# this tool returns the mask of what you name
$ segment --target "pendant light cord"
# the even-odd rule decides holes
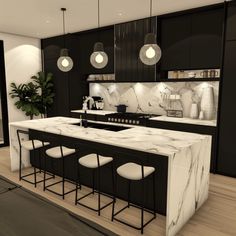
[[[65,14],[66,8],[61,8],[63,15],[63,30],[64,38],[63,36],[64,43],[63,41],[64,45],[64,49],[66,47],[65,43],[66,45],[65,40],[65,36],[66,38],[65,33]]]
[[[98,28],[100,28],[100,0],[98,0]]]
[[[149,24],[149,32],[153,31],[151,30],[152,26],[151,28],[152,20],[151,21],[152,13],[152,0],[150,0],[150,11]]]

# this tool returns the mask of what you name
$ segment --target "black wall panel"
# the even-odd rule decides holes
[[[151,32],[156,33],[157,27],[156,17],[152,17],[151,24],[149,19],[144,19],[115,25],[115,72],[117,81],[155,81],[156,65],[150,66],[144,65],[139,58],[139,52],[144,43],[144,38],[146,34]]]

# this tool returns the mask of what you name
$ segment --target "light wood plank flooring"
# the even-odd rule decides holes
[[[210,182],[210,188],[209,199],[184,227],[178,234],[178,236],[225,236],[227,235],[236,236],[236,179],[217,175],[211,175]],[[64,201],[59,197],[49,192],[42,192],[42,185],[40,185],[36,188],[29,184],[21,180],[20,185],[40,195],[45,197],[61,206],[62,206],[75,213],[89,219],[118,234],[124,236],[137,235],[141,235],[140,232],[119,223],[110,221],[111,211],[111,207],[105,208],[99,218],[96,213],[81,206],[74,206],[74,193],[69,194]],[[18,177],[18,172],[10,172],[9,148],[0,148],[0,174],[19,184]],[[165,217],[158,215],[157,219],[145,228],[144,235],[153,236],[164,235]],[[139,214],[137,214],[137,210],[132,208],[121,216],[130,220],[135,223],[139,223]],[[85,203],[93,204],[97,202],[91,198]],[[119,201],[118,208],[122,206],[124,202]],[[89,189],[83,188],[82,193],[87,192]],[[103,201],[104,203],[110,200],[104,198]],[[70,189],[71,185],[67,185],[68,189]],[[56,190],[60,190],[58,186]]]

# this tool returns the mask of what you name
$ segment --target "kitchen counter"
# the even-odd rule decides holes
[[[207,120],[193,119],[185,117],[183,118],[172,117],[164,116],[157,116],[159,117],[154,117],[150,118],[150,120],[159,121],[168,122],[172,122],[181,123],[197,125],[210,126],[216,127],[217,125],[217,124],[216,120]]]
[[[205,126],[209,126],[216,127],[217,125],[217,121],[215,120],[204,120],[187,118],[187,117],[182,118],[174,117],[170,117],[163,115],[162,116],[158,116],[150,118],[150,120],[154,121],[169,122],[173,122],[187,124],[198,125]],[[104,116],[109,114],[113,114],[117,112],[115,111],[97,110],[87,110],[87,114],[98,115]],[[75,113],[84,113],[84,110],[73,110],[70,112]]]
[[[174,236],[181,228],[192,216],[195,212],[205,202],[208,197],[209,181],[209,175],[211,148],[211,137],[204,135],[152,128],[125,125],[110,123],[114,125],[125,126],[130,128],[117,132],[92,128],[85,128],[74,124],[80,123],[80,119],[61,117],[50,118],[17,122],[10,123],[11,161],[11,166],[12,170],[17,170],[19,165],[19,148],[16,135],[16,130],[19,129],[42,131],[47,134],[54,134],[65,137],[89,141],[99,143],[113,147],[111,146],[149,153],[158,158],[163,158],[168,161],[168,170],[166,174],[168,179],[167,184],[167,188],[166,229],[166,235],[170,236]],[[25,152],[23,155],[23,166],[26,167],[30,165],[29,160],[29,154]],[[156,168],[156,171],[162,172],[164,170]]]
[[[87,110],[87,114],[102,115],[106,115],[116,113],[116,111],[112,111],[100,110]],[[84,110],[80,109],[82,110],[71,110],[72,113],[84,113]]]

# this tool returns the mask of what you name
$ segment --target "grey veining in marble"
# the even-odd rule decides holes
[[[166,233],[167,236],[174,236],[191,217],[195,212],[206,200],[208,196],[210,160],[211,154],[211,136],[175,131],[135,126],[123,125],[131,128],[118,132],[89,128],[73,125],[81,121],[79,119],[60,117],[49,118],[10,123],[11,157],[11,166],[12,170],[17,170],[19,166],[19,149],[16,136],[16,131],[18,128],[25,129],[33,129],[62,135],[70,137],[82,139],[90,141],[108,144],[141,151],[154,154],[159,154],[168,159],[168,175],[167,198]],[[24,167],[29,166],[29,154],[24,152]]]
[[[196,102],[200,108],[200,103],[203,91],[206,86],[213,86],[214,96],[215,109],[214,120],[216,117],[218,106],[218,98],[219,82],[180,82],[176,83],[172,82],[165,83],[161,82],[162,83],[90,83],[90,96],[101,96],[104,100],[105,105],[103,110],[109,110],[113,111],[116,110],[116,104],[124,104],[128,105],[127,112],[149,113],[161,115],[166,115],[165,107],[167,106],[167,98],[170,94],[177,93],[181,95],[181,102],[183,109],[183,113],[184,117],[189,117],[192,103]]]

